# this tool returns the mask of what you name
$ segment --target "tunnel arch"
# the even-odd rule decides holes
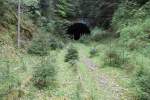
[[[90,33],[90,28],[88,27],[89,26],[83,23],[75,23],[71,25],[70,25],[67,30],[67,35],[68,33],[69,37],[75,40],[79,40],[82,35],[89,35]]]

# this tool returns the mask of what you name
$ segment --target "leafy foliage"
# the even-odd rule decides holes
[[[59,40],[52,36],[52,37],[49,38],[49,46],[51,50],[62,49],[64,46],[63,42],[59,41]]]
[[[144,67],[143,67],[141,68],[137,71],[135,81],[137,83],[135,83],[138,87],[139,88],[140,88],[138,92],[140,93],[139,96],[141,100],[149,100],[150,98],[150,83],[149,85],[150,81],[149,78],[150,80],[150,74],[149,69],[148,69]]]
[[[28,50],[29,55],[30,54],[34,54],[42,56],[45,55],[49,54],[48,53],[48,40],[46,36],[41,36],[39,37],[35,39],[34,39],[29,49]]]
[[[6,7],[4,6],[6,6],[4,1],[6,0],[0,0],[0,9],[5,9]],[[5,10],[3,10],[0,12],[0,16],[3,16]]]
[[[117,67],[121,68],[124,63],[125,65],[125,62],[127,62],[126,58],[122,57],[121,54],[115,51],[108,51],[107,53],[106,51],[105,64],[113,67]]]
[[[91,37],[88,35],[84,35],[80,37],[79,42],[85,44],[89,44],[90,40],[91,42]]]
[[[56,13],[60,16],[63,17],[70,17],[75,16],[75,4],[74,6],[75,2],[71,0],[57,0],[56,8],[57,6],[56,10],[57,9]]]
[[[37,29],[44,30],[40,35],[33,39],[31,46],[28,49],[28,53],[42,56],[42,61],[34,71],[33,74],[33,82],[34,86],[40,89],[51,88],[55,88],[56,76],[56,64],[49,60],[51,58],[46,58],[50,51],[51,50],[57,50],[58,48],[62,49],[64,45],[61,41],[65,41],[67,44],[68,40],[66,33],[66,29],[69,24],[70,26],[70,19],[79,18],[86,18],[90,21],[94,21],[92,23],[97,26],[101,26],[106,29],[110,27],[110,24],[120,35],[119,41],[118,41],[121,45],[125,45],[128,49],[135,51],[127,51],[133,53],[138,51],[142,55],[146,55],[149,61],[150,47],[149,43],[150,41],[150,0],[123,0],[125,1],[117,0],[21,0],[21,11],[23,12],[22,16],[21,25],[21,31],[28,34],[29,30],[25,22],[28,18],[30,23],[33,21]],[[10,52],[6,51],[11,43],[12,47],[14,42],[12,38],[16,37],[16,26],[17,16],[16,9],[18,5],[18,0],[0,0],[0,17],[1,15],[0,24],[0,35],[1,39],[0,42],[0,46],[6,44],[4,51],[8,57],[0,55],[0,59],[14,59],[10,57],[10,53],[14,53],[11,56],[15,56],[17,54],[13,51],[18,51],[15,49]],[[4,69],[0,63],[0,99],[14,88],[19,87],[19,83],[17,75],[7,69],[11,65],[6,65]],[[139,93],[139,100],[150,100],[150,87],[149,85],[150,73],[148,69],[145,69],[145,66],[150,66],[146,64],[143,68],[138,71],[135,77],[134,81]],[[106,52],[104,61],[107,65],[115,67],[122,67],[122,65],[126,66],[127,70],[135,70],[136,68],[133,60],[129,64],[125,65],[128,60],[120,53],[115,49],[114,51],[110,51]],[[99,28],[94,28],[90,37],[81,37],[80,42],[87,44],[98,42],[104,39],[108,42],[107,37],[111,36],[110,33]],[[80,58],[76,47],[70,46],[67,51],[65,58],[65,62],[68,62],[75,67],[71,68],[77,68],[76,63]],[[76,90],[71,90],[76,92],[76,99],[82,99],[82,87],[78,83]],[[4,38],[3,32],[1,35],[1,31],[6,30],[2,27],[10,27],[13,29],[8,31],[8,37]],[[89,53],[91,57],[96,56],[98,52],[97,48],[92,48]],[[20,71],[21,70],[16,68],[21,67],[19,62],[21,58],[17,58],[19,59],[15,59],[18,64],[14,70]],[[24,61],[25,65],[32,66],[33,63],[29,63]],[[62,94],[64,88],[60,88],[63,89],[55,94]],[[29,95],[35,95],[32,88]],[[85,83],[90,81],[82,80],[84,85],[88,85]],[[58,75],[70,75],[63,72]],[[92,94],[94,100],[94,95],[96,95],[95,90]],[[37,57],[33,57],[33,61],[36,58],[35,63],[39,56]],[[60,71],[65,70],[68,68],[63,67]],[[72,84],[68,86],[72,88],[72,87]],[[25,100],[30,98],[26,97]],[[115,12],[114,16],[113,16],[114,10]],[[22,60],[28,60],[25,58]],[[25,71],[24,74],[28,74]],[[68,79],[72,77],[67,77]],[[94,86],[92,84],[89,86]],[[118,8],[115,10],[118,5]],[[8,49],[12,49],[11,47]],[[32,33],[33,31],[29,32]],[[56,52],[58,51],[51,51]],[[56,12],[56,14],[53,13]],[[20,51],[23,52],[23,50]],[[66,80],[66,78],[63,79]]]
[[[95,21],[97,26],[101,26],[105,28],[108,28],[110,25],[111,20],[114,12],[117,5],[116,6],[117,1],[113,0],[80,0],[79,8],[81,9],[80,14],[80,16],[83,16],[89,18],[93,18]]]
[[[149,28],[148,28],[150,25],[147,23],[150,23],[149,18],[150,12],[149,14],[150,8],[149,8],[150,3],[149,1],[145,1],[145,3],[141,6],[139,6],[137,2],[141,2],[138,0],[127,1],[129,0],[122,2],[119,6],[114,15],[112,22],[113,27],[116,29],[119,34],[120,32],[120,42],[123,44],[127,45],[127,46],[130,50],[134,50],[144,48],[148,43],[149,32]]]
[[[78,59],[79,61],[79,57],[78,52],[75,47],[71,46],[70,46],[67,51],[67,54],[65,56],[65,62],[70,62],[68,63],[74,64]]]
[[[33,75],[33,79],[32,79],[34,84],[37,88],[41,89],[48,88],[46,87],[54,88],[56,84],[56,77],[55,79],[56,73],[56,65],[50,61],[46,58],[47,59],[43,58],[45,59],[42,58],[42,61],[39,67],[36,67],[34,72]]]
[[[92,33],[91,39],[94,41],[98,42],[109,37],[110,36],[112,35],[110,33],[103,30],[97,27],[96,27],[92,30],[91,35]]]
[[[98,51],[97,48],[92,48],[90,51],[90,57],[93,57],[98,55]]]
[[[149,17],[150,13],[149,14],[150,9],[149,4],[150,6],[150,2],[148,2],[141,7],[138,6],[137,3],[132,2],[134,1],[127,1],[129,0],[122,2],[119,6],[117,10],[114,15],[112,22],[113,27],[120,29],[121,29],[127,26],[131,26],[136,24],[141,23],[144,21],[145,21],[145,19]]]
[[[33,54],[42,56],[47,55],[49,50],[51,50],[62,49],[63,47],[63,42],[59,41],[58,40],[55,36],[46,34],[44,35],[45,34],[40,34],[38,37],[33,40],[31,45],[28,50],[29,55],[30,54]]]
[[[1,66],[0,69],[1,67],[0,74],[0,99],[1,99],[5,96],[13,89],[19,86],[19,80],[17,76],[16,78],[16,75],[12,72],[10,72],[10,68],[9,70],[10,66],[8,62],[5,62],[6,66],[4,67]],[[1,64],[1,60],[0,62]]]

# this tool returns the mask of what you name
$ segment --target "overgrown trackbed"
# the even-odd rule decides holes
[[[102,57],[100,56],[97,57],[98,61],[96,62],[94,58],[90,58],[88,57],[90,49],[90,46],[86,46],[83,44],[77,43],[72,44],[77,47],[77,49],[79,52],[80,59],[77,65],[78,70],[78,74],[73,73],[72,69],[71,69],[69,64],[64,62],[64,58],[66,50],[65,48],[64,50],[54,53],[59,53],[56,55],[57,59],[57,67],[56,67],[58,72],[56,77],[58,81],[58,87],[56,91],[52,93],[48,94],[50,93],[47,91],[37,91],[35,90],[33,94],[35,96],[36,100],[82,100],[136,100],[133,96],[132,92],[125,85],[128,78],[127,75],[121,70],[119,73],[118,69],[112,68],[103,68],[102,64],[100,64],[101,60],[98,59]],[[29,87],[26,87],[31,78],[31,71],[23,81],[21,87],[26,90],[28,91]],[[123,84],[123,85],[119,83],[123,81],[121,80],[125,80]],[[32,65],[33,66],[37,65],[36,64],[37,60],[36,59],[34,65]],[[28,61],[29,62],[31,62],[31,61],[32,60]],[[31,63],[29,63],[30,67]],[[78,98],[76,97],[80,97],[80,99]],[[33,91],[31,87],[31,90]],[[100,44],[99,45],[102,47]],[[103,53],[105,52],[100,52]]]
[[[96,81],[95,84],[97,84],[98,87],[97,88],[100,92],[102,94],[100,99],[99,97],[99,100],[136,100],[131,96],[129,96],[129,90],[126,88],[120,85],[117,81],[117,77],[110,76],[109,74],[104,72],[105,71],[101,71],[101,67],[99,67],[100,65],[95,64],[93,60],[87,56],[86,51],[81,48],[83,48],[82,45],[80,49],[80,47],[78,48],[79,50],[80,59],[81,61],[84,65],[84,67],[88,69],[87,73],[91,76],[91,81]]]

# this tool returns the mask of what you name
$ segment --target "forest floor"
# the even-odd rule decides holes
[[[103,93],[107,95],[106,96],[105,99],[109,100],[110,99],[117,100],[121,100],[123,96],[127,89],[126,89],[122,87],[117,83],[115,78],[113,77],[108,75],[108,74],[103,72],[101,73],[98,72],[98,68],[96,67],[99,66],[94,63],[93,62],[92,60],[87,57],[83,57],[85,58],[81,58],[83,59],[83,63],[85,64],[85,68],[86,66],[89,70],[88,74],[89,73],[92,77],[92,80],[91,81],[95,80],[99,82],[98,83],[101,90],[102,88]]]
[[[25,95],[19,100],[137,100],[133,97],[135,96],[135,92],[131,86],[130,87],[131,77],[125,71],[119,68],[112,67],[108,66],[104,66],[104,54],[106,51],[106,49],[109,49],[108,45],[104,44],[97,44],[92,43],[92,45],[86,45],[81,43],[75,42],[76,43],[72,43],[77,49],[79,53],[79,58],[80,58],[76,66],[77,67],[77,71],[76,73],[70,64],[64,62],[64,58],[68,47],[66,47],[62,50],[50,51],[50,58],[51,56],[55,58],[56,58],[56,63],[57,77],[56,75],[57,83],[57,88],[53,90],[39,90],[34,87],[31,81],[32,79],[32,75],[34,68],[38,64],[40,63],[42,58],[35,56],[23,54],[19,56],[22,58],[23,64],[23,65],[27,67],[27,69],[25,72],[21,71],[19,67],[14,67],[13,67],[15,71],[19,74],[19,76],[22,80],[21,84],[22,82],[21,88],[25,93]],[[97,46],[99,53],[98,55],[94,57],[90,57],[89,53],[92,47],[94,47]],[[21,65],[20,63],[16,63],[15,65],[16,66],[16,64]]]
[[[87,68],[89,76],[91,76],[91,80],[92,82],[96,81],[95,85],[96,83],[98,86],[98,88],[97,88],[100,94],[102,94],[99,98],[98,96],[98,100],[126,100],[124,99],[129,100],[134,100],[132,96],[129,96],[130,92],[129,88],[124,86],[121,84],[122,80],[126,80],[128,81],[130,80],[129,76],[126,76],[128,75],[122,73],[119,69],[115,69],[114,67],[114,69],[108,68],[110,70],[106,70],[103,64],[97,63],[100,61],[94,61],[94,58],[90,58],[88,55],[88,52],[86,53],[86,50],[84,49],[82,48],[87,48],[87,49],[90,47],[80,44],[79,48],[80,54],[79,52],[81,61],[83,63],[85,68]],[[96,60],[98,60],[98,57],[99,57],[99,60],[101,56],[99,56],[97,56]],[[122,74],[121,77],[117,75],[118,74]],[[127,84],[126,82],[125,84]],[[99,45],[100,47],[100,44]],[[88,50],[87,50],[88,51],[90,51]]]
[[[137,100],[133,97],[135,96],[134,92],[130,86],[129,84],[131,80],[130,76],[127,75],[125,71],[118,68],[106,67],[103,66],[103,61],[101,60],[103,56],[100,55],[104,53],[105,52],[101,52],[97,57],[90,58],[89,56],[89,52],[91,48],[91,45],[86,45],[79,43],[73,43],[74,47],[75,45],[79,52],[80,59],[77,65],[77,72],[74,72],[74,69],[69,64],[64,62],[64,58],[66,51],[66,49],[57,52],[56,58],[57,58],[58,73],[57,78],[59,87],[50,95],[52,95],[51,99],[54,100]],[[37,100],[42,100],[42,98],[44,98],[43,100],[49,100],[49,96],[48,92],[47,95],[42,92],[38,92],[38,97],[41,98]],[[99,44],[100,47],[102,47],[101,50],[102,50],[108,46]]]

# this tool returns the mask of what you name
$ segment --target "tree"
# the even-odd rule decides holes
[[[72,65],[76,64],[76,63],[79,59],[78,51],[77,51],[75,47],[71,45],[68,49],[67,52],[67,54],[65,56],[65,60],[63,61],[68,62]]]
[[[130,0],[134,2],[135,2],[141,6],[145,4],[145,3],[149,1],[150,0]]]
[[[41,12],[41,15],[49,20],[54,16],[53,11],[54,13],[54,5],[53,4],[54,0],[40,0],[39,3],[40,8]]]
[[[21,0],[18,0],[18,21],[17,34],[17,45],[19,49],[20,47],[20,41],[21,39],[20,35],[21,31],[20,33],[21,21]]]
[[[5,0],[0,0],[0,18],[1,16],[0,20],[0,24],[2,24],[4,22],[5,18],[4,14],[6,14],[4,13],[8,10],[9,6],[8,8],[8,2]]]
[[[82,17],[85,17],[95,20],[96,24],[102,26],[106,28],[108,27],[112,19],[112,17],[116,7],[117,7],[117,0],[80,0],[80,4],[81,14]]]
[[[41,60],[40,66],[36,67],[33,74],[33,78],[32,80],[34,84],[38,89],[42,89],[46,88],[50,87],[48,88],[54,89],[56,85],[56,77],[57,73],[56,68],[57,67],[55,63],[51,63],[53,62],[48,60],[53,59],[50,55],[50,58],[44,57],[42,57],[42,62]]]
[[[79,2],[79,0],[73,1],[75,0],[57,0],[56,5],[56,13],[61,17],[67,18],[70,17],[75,17],[78,11],[78,9],[77,8],[79,7],[77,7]]]

